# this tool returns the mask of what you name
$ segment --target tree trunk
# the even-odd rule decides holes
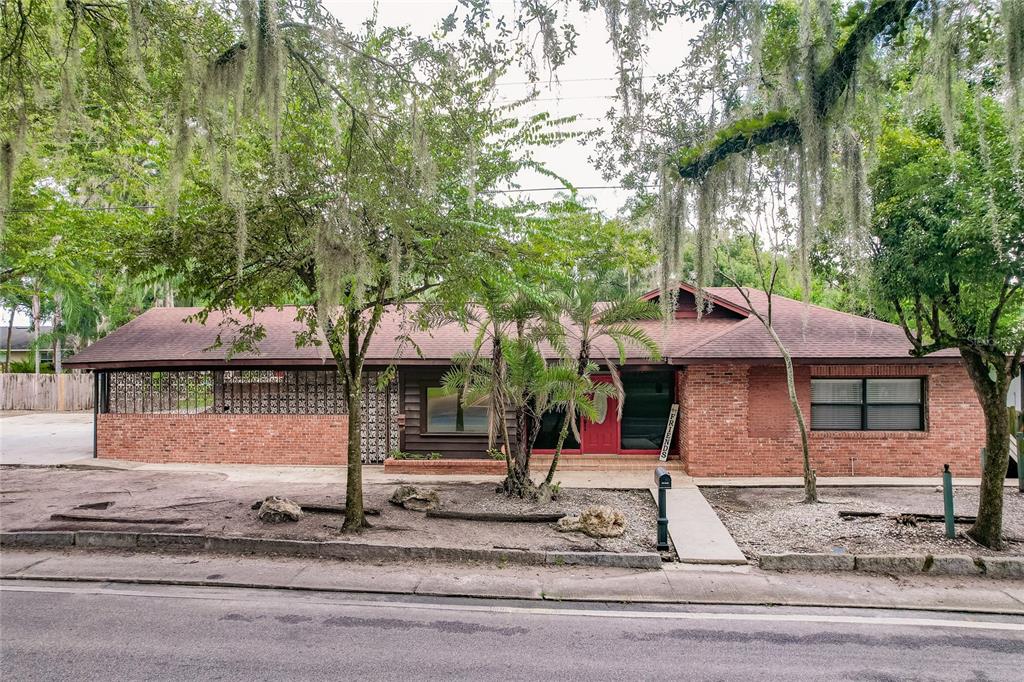
[[[817,503],[818,499],[816,487],[816,472],[811,468],[808,438],[806,424],[796,391],[794,370],[791,355],[769,321],[759,315],[758,316],[782,355],[784,361],[789,399],[796,418],[801,439],[805,496],[804,503]]]
[[[807,430],[805,421],[796,390],[794,370],[792,360],[788,350],[782,348],[786,372],[787,385],[790,402],[796,418],[801,440],[803,464],[803,473],[805,493],[804,503],[818,503],[818,498],[816,487],[816,472],[811,468]]]
[[[1009,456],[1009,426],[1006,408],[1006,400],[1009,384],[1008,372],[1006,368],[997,371],[995,381],[991,378],[988,364],[978,353],[966,348],[960,348],[965,363],[983,410],[986,436],[986,450],[979,494],[979,503],[976,522],[968,531],[968,535],[981,544],[992,549],[1000,549],[1002,545],[1002,526],[1004,486]]]
[[[38,375],[41,370],[41,364],[40,351],[38,346],[38,342],[40,335],[40,320],[41,316],[40,307],[40,300],[38,294],[33,294],[32,299],[33,334],[34,356],[34,373]]]
[[[500,489],[508,495],[523,498],[530,496],[534,489],[529,470],[529,460],[519,442],[513,444],[509,435],[506,408],[508,402],[504,399],[506,384],[505,362],[500,337],[495,330],[492,354],[494,393],[496,399],[492,400],[492,409],[498,410],[497,418],[506,454],[507,473]],[[516,420],[518,428],[524,415],[517,409]]]
[[[52,331],[54,336],[53,363],[54,367],[54,373],[58,375],[62,373],[62,346],[60,336],[60,327],[62,323],[62,305],[63,295],[59,292],[54,295],[55,304],[55,308]]]
[[[12,338],[15,316],[17,307],[12,304],[9,320],[6,339],[6,347],[4,367],[4,372],[10,372],[11,358]]]
[[[565,417],[558,438],[554,455],[546,477],[542,487],[550,487],[553,481],[554,474],[555,474],[563,447],[568,434],[571,416],[567,408]]]
[[[360,434],[361,430],[361,411],[362,381],[361,372],[353,373],[352,379],[345,381],[348,411],[347,446],[347,473],[345,515],[343,526],[346,530],[359,530],[366,526],[362,490],[362,471]]]

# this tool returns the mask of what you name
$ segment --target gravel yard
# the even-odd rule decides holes
[[[629,552],[655,551],[656,506],[648,491],[620,491],[587,489],[563,489],[558,500],[541,506],[495,494],[493,484],[454,484],[421,486],[438,491],[442,510],[509,513],[563,513],[575,515],[590,505],[609,505],[625,513],[627,526],[624,536],[597,540],[579,533],[555,531],[553,523],[503,523],[427,518],[424,513],[403,509],[387,502],[397,485],[366,485],[364,506],[381,510],[380,516],[367,516],[373,527],[356,535],[341,532],[342,517],[338,514],[308,513],[296,523],[268,524],[258,521],[252,503],[269,495],[280,495],[304,502],[343,504],[343,485],[227,481],[221,474],[178,472],[5,468],[0,470],[0,529],[5,531],[78,529],[153,532],[189,532],[235,536],[320,540],[348,539],[379,544],[414,546]],[[185,517],[185,523],[175,525],[69,521],[49,520],[53,513],[67,513],[145,517]],[[107,509],[80,508],[111,501]]]
[[[820,505],[802,504],[803,489],[785,488],[719,488],[707,487],[700,490],[714,508],[748,559],[767,553],[805,552],[893,553],[967,554],[973,556],[1001,554],[1024,555],[1024,497],[1013,488],[1006,488],[1004,499],[1004,537],[1017,539],[1008,543],[1001,553],[980,546],[963,536],[968,524],[956,524],[961,537],[954,540],[945,539],[943,522],[918,522],[916,526],[900,524],[892,515],[902,513],[943,514],[942,493],[933,487],[819,487]],[[954,510],[957,515],[973,515],[977,512],[978,488],[962,487],[954,489]],[[844,519],[839,516],[839,510],[877,511],[885,513],[883,517]]]

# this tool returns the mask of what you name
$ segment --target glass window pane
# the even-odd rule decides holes
[[[625,395],[620,428],[622,449],[660,450],[664,439],[664,435],[674,395],[673,384],[673,373],[644,372],[642,373],[625,373],[621,375]]]
[[[811,411],[811,429],[816,430],[861,430],[861,405],[835,404],[813,404]]]
[[[534,447],[538,449],[556,449],[557,441],[565,416],[564,410],[550,410],[544,413]],[[566,440],[563,444],[563,449],[579,449],[580,445],[571,428],[567,432]]]
[[[862,381],[858,379],[813,379],[811,383],[811,400],[815,403],[825,403],[858,404],[862,402]]]
[[[442,387],[427,387],[426,422],[428,432],[452,433],[456,432],[479,433],[486,433],[488,428],[488,406],[481,401],[474,404],[464,405],[460,409],[458,393],[447,393]]]
[[[867,379],[867,403],[921,403],[921,379]]]
[[[922,429],[920,407],[913,405],[885,405],[879,406],[869,405],[867,409],[867,429],[872,430],[918,430]]]

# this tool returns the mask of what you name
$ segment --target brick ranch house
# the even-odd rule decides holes
[[[295,347],[294,336],[301,330],[293,308],[263,311],[256,317],[267,329],[258,352],[226,358],[224,350],[211,348],[219,331],[215,315],[205,325],[185,321],[197,308],[154,308],[77,354],[67,365],[96,372],[95,452],[98,457],[150,462],[190,462],[295,465],[342,465],[346,456],[346,409],[332,360],[320,347]],[[708,288],[712,309],[698,320],[693,287],[681,285],[674,320],[638,322],[661,344],[663,358],[657,363],[634,353],[621,368],[625,392],[621,421],[611,398],[601,422],[581,424],[581,441],[566,444],[565,468],[648,467],[660,454],[673,405],[678,405],[678,421],[670,440],[670,459],[692,476],[794,476],[802,471],[798,429],[788,400],[781,355],[739,294],[731,288]],[[909,357],[909,343],[898,326],[777,297],[773,299],[774,326],[795,360],[797,392],[809,424],[812,463],[820,476],[934,476],[945,462],[960,476],[978,476],[978,451],[984,444],[983,414],[957,351],[943,351],[924,358]],[[361,438],[364,461],[406,469],[500,471],[505,465],[487,455],[487,405],[464,405],[440,388],[454,353],[470,348],[473,334],[454,324],[411,334],[416,344],[405,343],[402,311],[390,310],[376,334],[369,353]],[[562,418],[558,412],[546,415],[536,446],[539,461],[552,451]],[[394,452],[440,454],[441,460],[389,459]],[[752,304],[764,310],[766,295],[751,290]],[[391,382],[382,381],[391,366],[397,369]]]

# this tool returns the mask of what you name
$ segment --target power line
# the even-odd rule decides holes
[[[588,96],[578,96],[558,97],[560,96],[531,99],[525,101],[529,103],[536,102],[564,101],[581,100],[608,99],[616,99],[617,95],[590,95]],[[521,101],[515,97],[502,100],[495,100],[499,104]]]
[[[129,209],[145,210],[159,208],[155,205],[130,205],[126,206],[104,206],[82,207],[69,206],[28,209],[9,209],[9,213],[28,213],[51,212],[58,210],[60,208],[67,208],[77,211],[117,211]]]
[[[590,77],[586,78],[566,79],[560,79],[550,82],[555,85],[564,83],[583,82],[615,81],[619,81],[620,77]],[[543,81],[518,81],[500,82],[495,84],[497,87],[515,85],[544,85]],[[647,75],[639,78],[646,80],[658,78],[654,75]]]
[[[565,186],[514,188],[487,190],[481,190],[479,194],[503,194],[537,192],[562,191],[573,192],[583,190],[632,189],[654,187],[658,185],[646,185],[628,186],[620,184],[616,185],[597,185],[569,187]],[[110,212],[128,210],[146,210],[159,208],[155,205],[129,205],[127,206],[92,207],[56,207],[29,209],[10,209],[8,213],[37,213],[52,212],[62,208],[69,208],[76,211],[106,211]]]
[[[480,194],[500,194],[530,192],[555,191],[569,191],[588,190],[611,189],[629,189],[653,187],[658,186],[653,184],[647,185],[627,186],[621,185],[602,185],[584,186],[568,187],[564,186],[542,187],[512,189],[492,190],[481,190]]]

